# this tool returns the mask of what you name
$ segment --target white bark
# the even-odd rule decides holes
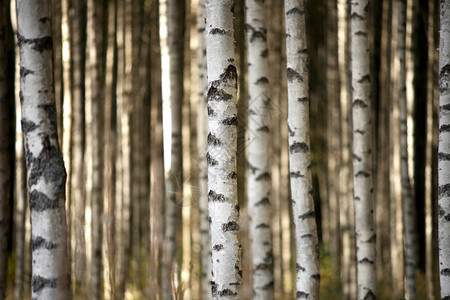
[[[33,258],[32,273],[32,299],[67,299],[69,295],[69,269],[66,240],[65,197],[65,184],[66,176],[62,154],[58,146],[56,116],[53,87],[52,58],[52,42],[49,9],[49,1],[31,1],[17,0],[18,40],[20,51],[22,118],[22,128],[24,135],[24,141],[29,187],[29,201],[31,213],[32,235],[31,245]]]
[[[439,132],[438,155],[438,211],[439,235],[438,239],[439,243],[439,262],[441,295],[441,299],[450,299],[450,1],[444,0],[440,2],[440,35],[439,58]]]
[[[376,236],[374,227],[373,202],[373,189],[371,135],[370,86],[370,68],[368,34],[368,17],[367,10],[369,4],[367,0],[352,0],[351,5],[351,52],[352,90],[353,148],[353,174],[354,184],[355,218],[357,258],[357,269],[358,299],[376,299],[376,279],[375,266],[376,250],[375,246]]]
[[[398,95],[399,97],[399,105],[400,151],[400,161],[402,193],[403,216],[405,240],[404,250],[405,254],[406,299],[416,299],[416,280],[415,275],[417,260],[417,250],[415,216],[415,202],[412,193],[412,189],[409,175],[408,158],[407,125],[406,88],[406,0],[397,0],[397,7],[398,20],[397,27],[397,47],[400,70],[399,75]]]
[[[241,247],[238,237],[239,229],[239,208],[237,200],[237,176],[236,161],[237,139],[237,109],[236,105],[237,83],[237,72],[234,64],[235,58],[233,22],[233,0],[218,1],[206,0],[206,33],[208,84],[208,119],[209,131],[207,139],[208,151],[206,157],[208,165],[208,182],[209,220],[211,228],[212,260],[212,293],[213,299],[241,299],[242,276],[241,263]]]
[[[270,146],[269,142],[271,131],[270,109],[271,101],[269,91],[269,71],[268,60],[267,31],[264,13],[264,2],[253,0],[246,0],[246,23],[248,54],[249,106],[248,131],[248,163],[249,167],[248,180],[248,208],[250,243],[253,274],[253,299],[274,299],[274,279],[273,272],[274,268],[272,243],[271,218],[271,183]]]
[[[306,37],[305,14],[305,0],[285,0],[286,37],[287,68],[288,90],[288,116],[290,177],[297,258],[296,263],[297,274],[296,279],[296,299],[319,299],[319,283],[320,279],[319,268],[319,250],[312,190],[309,123],[309,115],[308,62],[309,58]]]
[[[201,257],[202,279],[201,283],[203,300],[211,299],[211,258],[212,254],[211,245],[211,234],[208,219],[208,171],[206,162],[207,138],[208,131],[207,100],[207,90],[208,86],[206,62],[205,11],[205,2],[201,0],[198,5],[197,12],[198,44],[197,52],[198,68],[198,92],[197,115],[197,140],[199,168],[199,214],[200,221],[199,225],[200,233]]]

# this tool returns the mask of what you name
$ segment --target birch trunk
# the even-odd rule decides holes
[[[438,182],[439,186],[438,190],[439,242],[439,262],[441,295],[441,299],[450,299],[450,1],[446,0],[440,2],[440,35],[439,58],[439,131],[438,158]]]
[[[17,5],[18,33],[17,33],[20,52],[22,115],[22,128],[24,135],[24,141],[28,178],[32,231],[32,240],[31,245],[33,258],[32,291],[32,299],[67,299],[70,295],[69,269],[66,240],[65,197],[65,185],[66,175],[63,158],[58,143],[57,135],[56,110],[54,100],[52,64],[52,44],[49,1],[38,2],[18,0]]]
[[[315,216],[314,204],[312,196],[312,187],[309,124],[309,91],[308,86],[309,74],[307,62],[309,58],[306,38],[305,15],[305,0],[285,0],[286,40],[288,93],[288,116],[290,177],[296,248],[296,268],[297,272],[296,281],[296,299],[319,299],[319,283],[320,279],[319,268],[319,250]]]
[[[403,216],[405,240],[405,265],[406,287],[406,297],[409,299],[416,299],[416,283],[415,272],[417,261],[417,255],[416,250],[417,246],[416,237],[415,212],[415,202],[413,197],[409,174],[408,159],[407,124],[406,89],[406,0],[399,0],[397,3],[398,10],[397,37],[398,56],[400,69],[399,76],[398,94],[399,98],[399,115],[400,137],[400,165],[401,173],[402,193]]]
[[[198,45],[197,51],[198,69],[198,92],[197,115],[197,131],[198,163],[199,173],[198,177],[199,183],[199,224],[200,234],[201,256],[201,262],[202,278],[201,276],[202,296],[203,300],[211,299],[211,257],[212,253],[211,246],[211,234],[208,219],[208,172],[206,159],[208,124],[207,107],[207,90],[208,86],[206,62],[205,19],[205,4],[203,0],[200,0],[197,9]]]
[[[270,107],[271,103],[269,88],[269,77],[267,31],[265,19],[264,2],[252,0],[246,0],[246,23],[248,54],[249,105],[248,130],[248,164],[250,169],[248,175],[248,211],[250,242],[253,276],[253,299],[273,299],[274,293],[273,260],[271,214],[271,173],[269,140],[271,133]]]
[[[209,220],[211,228],[212,262],[212,299],[241,299],[242,276],[241,263],[241,247],[238,237],[239,229],[239,207],[237,199],[237,158],[236,154],[237,146],[237,109],[236,105],[237,85],[237,74],[235,65],[233,17],[233,0],[218,1],[206,0],[206,37],[208,80],[208,121],[209,131],[207,139],[208,149],[206,156],[208,167],[208,186]]]
[[[367,10],[369,4],[367,0],[351,0],[351,52],[352,90],[353,148],[353,169],[355,212],[355,225],[356,235],[358,299],[376,299],[376,275],[375,268],[376,250],[375,246],[376,240],[373,211],[373,189],[371,135],[370,65],[369,56],[368,27],[368,15]]]
[[[11,95],[8,85],[11,81],[8,75],[8,48],[11,40],[9,35],[10,25],[9,9],[10,5],[8,1],[3,1],[0,5],[0,299],[5,299],[6,294],[7,276],[8,243],[9,227],[9,216],[10,212],[9,208],[10,196],[11,173],[10,158],[10,144],[11,140],[10,135],[10,108],[14,98]]]

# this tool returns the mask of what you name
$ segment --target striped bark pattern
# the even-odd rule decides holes
[[[9,138],[10,133],[9,126],[10,121],[9,114],[9,107],[13,98],[8,94],[7,79],[7,48],[8,44],[7,35],[7,28],[9,20],[9,5],[8,1],[3,1],[0,5],[0,299],[4,299],[6,295],[7,263],[8,251],[8,235],[10,191],[11,176]]]
[[[439,262],[441,295],[441,299],[450,299],[450,1],[446,0],[440,1],[440,35],[439,58],[439,131],[438,154],[438,213],[439,235],[438,239],[439,243]]]
[[[17,0],[18,42],[20,49],[20,69],[21,81],[22,121],[29,190],[29,202],[31,213],[32,239],[31,244],[33,260],[32,273],[32,299],[67,299],[69,295],[69,269],[66,240],[65,197],[65,187],[66,175],[63,158],[58,143],[57,135],[56,112],[54,98],[52,64],[52,43],[49,9],[49,1],[29,1]]]
[[[367,0],[351,0],[351,54],[352,90],[353,148],[353,173],[354,185],[355,219],[357,258],[357,270],[358,299],[376,299],[376,279],[375,266],[376,250],[375,245],[376,239],[373,210],[373,187],[371,143],[370,78],[370,68],[368,34],[368,16],[367,12],[369,4]]]
[[[208,87],[206,63],[205,10],[205,3],[200,0],[197,10],[198,46],[197,52],[198,68],[198,89],[197,124],[197,143],[199,154],[198,159],[199,175],[199,209],[200,217],[199,224],[200,234],[201,256],[202,279],[201,283],[203,300],[211,299],[211,258],[212,254],[211,243],[211,234],[208,219],[208,170],[206,160],[208,126],[207,103],[207,91]]]
[[[207,108],[209,131],[207,138],[208,150],[206,156],[208,167],[208,187],[209,219],[211,230],[212,258],[212,293],[213,299],[241,299],[242,272],[241,267],[241,247],[238,237],[239,229],[239,206],[237,200],[237,175],[236,162],[237,140],[237,109],[236,105],[237,83],[237,74],[235,65],[233,19],[234,0],[228,0],[220,1],[206,0],[206,37],[208,80],[208,104]]]
[[[310,148],[309,119],[308,59],[309,59],[306,37],[305,16],[305,0],[285,0],[286,37],[287,68],[288,92],[288,114],[290,182],[291,186],[294,224],[295,230],[296,252],[297,256],[296,261],[296,299],[319,299],[319,283],[320,279],[319,268],[319,250],[314,205],[312,194],[311,159]]]
[[[248,54],[249,106],[248,131],[248,163],[249,167],[248,180],[248,209],[251,253],[253,273],[253,299],[274,299],[274,261],[272,245],[271,214],[271,180],[270,147],[269,142],[271,125],[270,112],[271,99],[269,93],[269,71],[268,60],[267,31],[264,13],[264,2],[256,0],[246,0],[246,23]]]
[[[406,83],[406,0],[397,0],[398,25],[397,38],[397,48],[400,68],[399,77],[399,92],[400,147],[401,188],[403,215],[405,238],[405,265],[406,287],[406,299],[416,299],[416,281],[415,274],[417,262],[416,220],[415,202],[412,193],[412,189],[409,175],[408,160],[407,125]]]

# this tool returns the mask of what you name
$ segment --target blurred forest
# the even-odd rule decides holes
[[[65,212],[67,227],[67,265],[70,270],[70,292],[72,299],[211,299],[210,255],[211,247],[207,208],[212,196],[206,185],[208,164],[206,152],[211,142],[207,122],[206,49],[205,40],[205,4],[203,0],[47,0],[50,10],[53,87],[58,139],[67,175],[65,190]],[[378,299],[441,299],[438,246],[438,185],[439,33],[441,0],[381,0],[369,1],[367,13],[370,68],[370,118],[372,151],[373,219],[376,236],[376,283]],[[309,112],[312,192],[320,254],[320,299],[357,299],[357,273],[352,136],[351,2],[346,0],[303,1],[309,60]],[[15,1],[0,0],[0,299],[29,299],[40,292],[32,275],[32,251],[39,247],[33,239],[21,118],[20,80],[27,76],[20,61]],[[284,1],[264,0],[263,4],[265,16],[264,40],[267,44],[268,77],[270,96],[268,151],[268,180],[263,182],[270,190],[270,236],[273,256],[271,282],[272,299],[294,299],[299,295],[296,289],[296,243],[290,181],[293,173],[289,171],[288,88],[285,15]],[[249,67],[250,40],[257,35],[246,19],[246,0],[235,0],[232,8],[235,45],[235,65],[237,72],[237,164],[238,237],[241,244],[242,289],[237,299],[271,299],[255,297],[256,277],[250,238],[251,218],[248,188],[252,166],[249,162],[253,117],[251,87]],[[398,44],[402,20],[398,16],[402,4],[405,10],[404,45]],[[412,297],[407,287],[412,275],[416,294]],[[406,106],[402,108],[401,93],[405,95]],[[408,241],[405,231],[416,238]],[[402,73],[402,56],[406,67]],[[411,184],[403,190],[405,181]]]

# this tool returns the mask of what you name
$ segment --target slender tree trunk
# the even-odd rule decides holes
[[[233,17],[233,0],[219,1],[206,0],[206,35],[208,82],[208,123],[209,131],[207,139],[208,149],[206,156],[208,167],[208,184],[209,220],[211,228],[212,260],[212,293],[213,299],[241,299],[242,276],[241,263],[241,249],[238,234],[240,229],[239,222],[239,207],[237,199],[237,171],[236,167],[237,133],[237,109],[236,105],[237,83],[237,75],[235,67]]]
[[[52,44],[49,1],[37,2],[18,0],[17,5],[18,33],[17,33],[20,52],[22,115],[22,125],[28,174],[29,194],[29,201],[31,212],[33,264],[32,289],[34,299],[67,299],[70,295],[69,270],[66,239],[66,224],[64,203],[65,199],[65,185],[66,175],[64,167],[64,163],[57,139],[56,110],[54,102],[52,64]]]
[[[369,3],[365,0],[351,0],[351,33],[352,71],[352,87],[353,91],[352,100],[353,138],[353,167],[355,211],[355,219],[358,278],[358,299],[376,299],[376,275],[375,268],[376,250],[375,246],[376,240],[373,211],[373,189],[371,135],[370,70],[368,34],[368,17],[367,10]]]
[[[116,130],[114,122],[116,107],[114,104],[116,99],[115,90],[117,78],[117,50],[116,46],[117,16],[117,0],[108,1],[108,29],[106,56],[106,65],[104,119],[104,136],[105,140],[104,157],[104,172],[103,185],[105,189],[103,201],[104,210],[103,233],[103,254],[102,259],[103,263],[104,297],[105,300],[116,300],[116,287],[115,283],[116,275],[116,265],[115,261],[116,249],[115,239],[116,241],[115,218],[116,211],[115,206],[115,186],[114,182],[115,174],[115,167],[114,163],[116,156],[115,146],[116,138]]]
[[[416,245],[415,206],[415,202],[412,193],[409,174],[408,161],[407,123],[406,90],[406,0],[397,0],[398,12],[398,25],[397,34],[399,66],[400,66],[398,91],[399,89],[399,112],[400,116],[399,120],[400,130],[400,162],[402,190],[403,216],[405,239],[405,265],[406,287],[406,295],[408,299],[416,299],[416,284],[415,273],[417,261]]]
[[[131,97],[131,69],[132,53],[131,26],[132,22],[131,9],[131,0],[124,0],[119,7],[118,28],[118,51],[119,55],[118,66],[118,110],[118,117],[120,120],[118,127],[120,131],[120,144],[121,174],[121,197],[117,200],[121,201],[120,210],[120,233],[118,259],[118,275],[117,296],[120,300],[124,297],[127,281],[128,283],[130,252],[130,227],[131,179],[131,160],[130,137],[130,119]]]
[[[198,159],[198,167],[199,173],[198,177],[199,187],[199,223],[200,235],[201,257],[201,265],[202,275],[201,279],[202,295],[203,300],[211,299],[211,257],[212,253],[211,246],[211,234],[208,219],[208,172],[206,159],[207,145],[208,122],[207,107],[207,88],[208,86],[206,62],[205,18],[205,4],[203,0],[200,0],[197,9],[198,46],[197,50],[198,70],[198,91],[197,114],[197,137]]]
[[[441,290],[441,299],[450,299],[450,1],[446,0],[440,2],[440,35],[439,58],[439,134],[438,157],[438,177],[439,187],[438,191],[439,213],[439,263]]]
[[[165,187],[163,141],[162,118],[161,70],[161,55],[159,29],[159,0],[156,0],[151,3],[151,42],[150,56],[151,74],[151,110],[151,145],[152,143],[151,159],[152,163],[151,168],[151,205],[150,209],[151,247],[152,251],[151,260],[151,280],[150,284],[153,289],[152,295],[156,298],[162,298],[160,286],[161,286],[160,278],[159,274],[160,270],[161,252],[163,237],[163,224],[164,220],[163,213],[163,207],[165,198]]]
[[[0,299],[5,299],[7,284],[7,262],[8,252],[9,220],[10,211],[9,207],[10,197],[11,171],[10,160],[11,162],[10,147],[11,138],[10,135],[10,124],[12,112],[9,111],[14,98],[11,95],[8,85],[11,81],[8,75],[8,50],[11,40],[8,34],[10,23],[10,6],[9,1],[2,1],[0,4]]]
[[[318,239],[316,225],[314,204],[312,196],[312,187],[309,124],[309,94],[308,83],[309,75],[307,62],[309,58],[306,38],[305,15],[305,2],[301,0],[285,0],[286,35],[287,70],[288,90],[288,120],[289,142],[290,181],[292,197],[293,215],[295,227],[295,239],[297,252],[296,267],[297,272],[296,281],[296,299],[319,299],[319,283],[320,279],[319,264]]]
[[[86,4],[84,0],[82,1],[72,1],[72,14],[68,25],[70,32],[71,73],[67,74],[65,78],[66,85],[70,76],[72,85],[68,95],[63,96],[72,98],[72,124],[71,147],[72,151],[71,184],[71,197],[72,201],[71,214],[71,221],[73,240],[72,245],[72,249],[74,257],[75,293],[79,291],[84,291],[86,284],[86,264],[85,221],[85,205],[86,201],[84,160],[85,144],[85,65],[86,33]]]
[[[274,299],[274,279],[273,275],[274,261],[272,245],[271,214],[271,177],[270,150],[269,143],[272,126],[270,116],[271,103],[269,87],[269,72],[267,38],[267,31],[265,19],[264,3],[253,0],[246,0],[246,22],[248,53],[249,106],[248,123],[248,164],[250,169],[248,175],[248,214],[253,276],[253,299]]]

